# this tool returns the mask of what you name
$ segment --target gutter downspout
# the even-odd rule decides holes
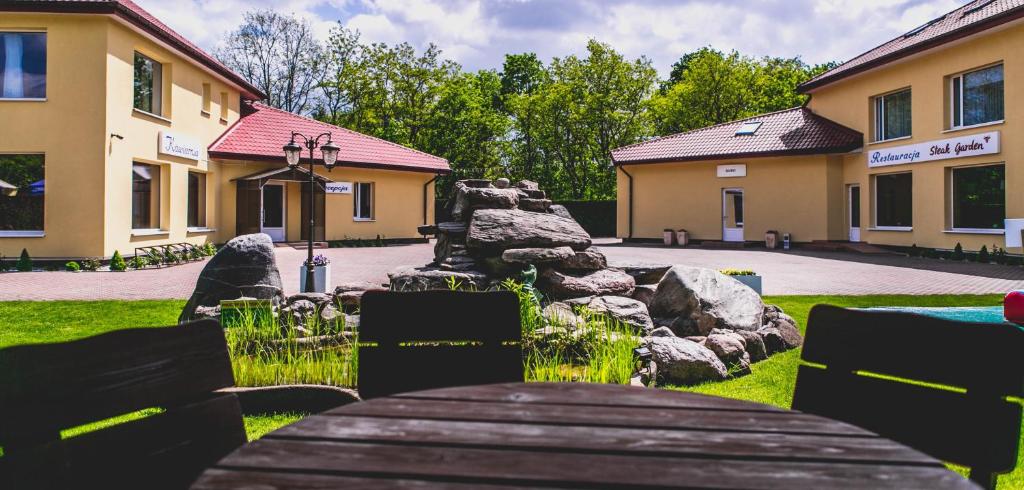
[[[435,182],[439,176],[435,175],[434,177],[426,182],[423,187],[423,225],[428,225],[428,212],[429,208],[427,190],[431,183]]]
[[[627,239],[633,239],[633,176],[626,171],[624,166],[620,165],[619,168],[627,177],[629,181],[628,188],[629,188],[628,209],[628,234]]]

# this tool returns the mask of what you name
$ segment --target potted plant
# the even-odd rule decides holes
[[[748,269],[726,269],[719,272],[725,275],[729,276],[754,290],[758,295],[762,295],[762,278],[753,271]]]
[[[681,228],[675,232],[676,236],[676,243],[680,246],[687,246],[689,241],[689,236],[687,230]]]
[[[313,257],[312,263],[314,268],[314,277],[313,292],[324,293],[331,289],[330,278],[330,260],[322,254],[318,254]],[[306,292],[306,269],[308,261],[305,261],[300,267],[299,275],[300,279],[300,291]]]
[[[665,228],[663,231],[663,235],[664,245],[669,246],[673,245],[676,235],[674,230],[670,228]]]

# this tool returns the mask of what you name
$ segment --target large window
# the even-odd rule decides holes
[[[963,74],[951,78],[951,127],[957,127],[971,126],[1004,119],[1003,70],[1002,64]]]
[[[133,168],[132,197],[132,229],[143,230],[160,229],[160,166],[134,163]]]
[[[0,98],[9,99],[42,99],[46,97],[46,34],[38,32],[0,32]]]
[[[134,108],[151,114],[162,115],[162,87],[163,69],[162,65],[154,60],[139,53],[135,53],[134,62]]]
[[[188,172],[187,221],[188,228],[201,228],[206,227],[206,175],[198,172]]]
[[[44,192],[45,188],[44,171],[44,157],[40,155],[0,155],[0,235],[11,232],[42,232],[44,220]]]
[[[995,165],[955,168],[951,170],[952,192],[952,223],[954,229],[1003,229],[1005,216],[1005,167],[1001,164]]]
[[[908,89],[903,91],[876,97],[874,101],[874,117],[875,141],[882,141],[911,136],[911,91]]]
[[[908,228],[912,226],[912,173],[907,173],[876,175],[874,179],[875,183],[875,198],[876,226],[880,228],[890,227],[895,228]]]
[[[373,203],[374,201],[374,189],[372,183],[355,183],[354,194],[354,220],[370,220],[374,219]]]

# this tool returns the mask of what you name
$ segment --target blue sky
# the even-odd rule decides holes
[[[239,24],[246,9],[272,8],[308,19],[322,39],[338,24],[361,31],[364,40],[392,43],[406,41],[418,47],[434,41],[447,56],[469,69],[500,68],[504,53],[534,51],[543,59],[582,52],[588,39],[594,38],[610,44],[631,58],[647,54],[663,77],[681,54],[708,45],[724,50],[736,49],[750,55],[800,56],[810,63],[847,59],[965,3],[966,0],[634,0],[612,1],[588,0],[134,0],[176,30],[208,50],[212,50],[228,32]]]

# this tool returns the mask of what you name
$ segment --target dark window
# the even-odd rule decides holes
[[[161,115],[162,93],[162,65],[154,60],[135,52],[134,63],[134,108],[153,114]]]
[[[850,189],[850,223],[851,227],[856,228],[860,227],[860,186],[852,186]]]
[[[194,172],[188,172],[188,205],[187,227],[202,227],[206,226],[206,221],[205,217],[206,213],[205,199],[206,189],[206,175]]]
[[[159,227],[159,208],[160,170],[159,166],[135,163],[133,167],[132,198],[132,229],[154,229]]]
[[[0,98],[17,99],[40,99],[46,97],[46,33],[37,33],[0,32]]]
[[[44,178],[44,157],[40,155],[0,155],[0,231],[43,231],[45,182]]]
[[[1005,216],[1005,165],[986,166],[958,168],[952,169],[953,228],[973,229],[1003,229]]]
[[[355,183],[354,210],[354,219],[368,220],[373,219],[373,183]]]
[[[875,97],[875,140],[880,141],[909,136],[911,135],[911,90],[906,90],[896,93]]]
[[[960,75],[952,78],[952,127],[977,125],[1004,119],[1003,68],[1002,64]]]
[[[912,227],[912,173],[900,173],[900,174],[875,175],[876,209],[876,226],[883,227]]]

